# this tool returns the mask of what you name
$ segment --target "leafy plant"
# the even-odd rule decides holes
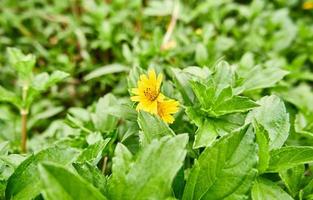
[[[83,1],[35,0],[29,1],[1,0],[0,6],[0,199],[28,200],[32,199],[67,200],[104,199],[113,200],[172,199],[193,200],[249,199],[256,200],[313,200],[313,95],[312,91],[313,39],[312,13],[313,4],[312,0],[273,0],[222,0],[218,1],[206,0],[197,1],[139,0],[93,0]]]

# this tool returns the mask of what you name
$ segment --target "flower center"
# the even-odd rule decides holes
[[[153,101],[158,97],[159,94],[160,93],[155,90],[153,90],[150,88],[145,88],[144,93],[145,96],[148,100]]]

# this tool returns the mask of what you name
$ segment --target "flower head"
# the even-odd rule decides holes
[[[305,10],[312,10],[313,8],[313,2],[311,1],[307,1],[303,3],[302,8]]]
[[[179,102],[172,99],[168,100],[165,100],[158,102],[158,106],[157,108],[158,114],[163,120],[164,121],[171,124],[172,123],[174,122],[174,117],[171,115],[177,112],[179,108]]]
[[[136,95],[131,97],[131,101],[139,102],[136,109],[139,110],[143,110],[150,113],[157,115],[164,121],[168,123],[173,123],[174,119],[172,115],[178,111],[179,102],[171,99],[166,99],[166,97],[160,92],[160,88],[162,80],[162,76],[160,73],[157,77],[154,70],[150,70],[148,73],[148,76],[144,75],[141,75],[139,80],[137,84],[137,88],[133,88],[132,93]]]
[[[157,114],[157,102],[163,99],[164,95],[160,93],[160,88],[162,81],[162,76],[160,73],[157,77],[154,70],[150,70],[148,73],[148,76],[144,75],[141,75],[139,80],[137,84],[137,88],[133,88],[131,92],[135,94],[136,95],[131,97],[131,101],[139,102],[137,106],[137,110],[143,110],[150,113],[155,114]]]

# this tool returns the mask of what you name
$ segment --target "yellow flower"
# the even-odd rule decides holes
[[[309,1],[305,2],[304,2],[302,6],[303,9],[306,10],[312,10],[313,8],[313,2]]]
[[[141,75],[139,80],[137,84],[137,88],[133,88],[132,91],[136,96],[132,96],[131,99],[132,101],[139,102],[137,106],[137,110],[143,110],[150,113],[155,114],[157,114],[157,102],[162,100],[164,99],[164,95],[160,93],[160,88],[162,81],[162,76],[160,73],[157,77],[154,70],[150,70],[148,73],[148,76],[144,75]]]
[[[179,107],[179,102],[172,99],[168,99],[160,92],[160,88],[162,81],[162,76],[160,73],[157,77],[154,70],[150,70],[148,73],[148,76],[144,75],[141,75],[139,80],[137,84],[137,88],[133,88],[131,92],[136,95],[131,97],[131,101],[139,102],[136,109],[139,110],[143,110],[152,114],[158,115],[162,120],[168,123],[173,123],[174,119],[172,115],[178,111]]]
[[[171,115],[177,112],[179,108],[179,102],[171,99],[169,100],[165,100],[158,102],[157,111],[158,111],[158,115],[166,122],[170,124],[174,122],[174,117]]]

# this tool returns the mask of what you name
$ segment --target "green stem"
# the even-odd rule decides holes
[[[26,153],[27,151],[27,120],[28,110],[25,106],[21,109],[20,114],[21,112],[21,149],[22,153]],[[28,87],[25,83],[25,86],[23,86],[22,99],[25,104],[25,102],[27,97]]]

